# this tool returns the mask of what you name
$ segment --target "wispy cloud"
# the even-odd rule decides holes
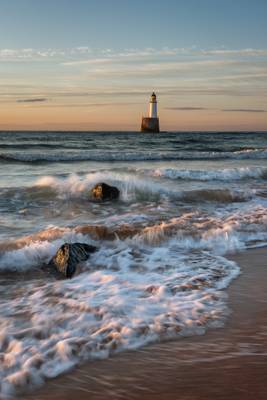
[[[220,72],[219,70],[225,67],[233,67],[238,68],[243,66],[238,61],[224,60],[195,60],[190,62],[184,61],[173,61],[151,62],[135,64],[131,63],[132,64],[121,63],[117,66],[117,62],[113,63],[108,63],[111,65],[106,65],[106,63],[93,66],[91,65],[86,72],[92,76],[104,78],[105,77],[123,78],[138,77],[150,78],[155,77],[161,77],[170,78],[172,74],[176,77],[178,73],[183,73],[188,76],[195,70],[199,75],[201,74],[207,75],[207,69],[212,70],[216,73]]]
[[[187,106],[183,107],[168,107],[164,108],[167,110],[180,111],[197,111],[208,110],[208,108],[202,107],[192,107]]]
[[[231,49],[221,49],[205,50],[201,50],[202,55],[222,56],[236,56],[240,57],[241,56],[262,57],[266,57],[267,55],[267,49],[260,49],[247,48],[243,49],[235,49],[237,50]]]
[[[98,58],[94,58],[82,60],[75,60],[62,62],[62,65],[67,66],[72,66],[95,65],[100,64],[98,65],[107,64],[111,64],[115,63],[119,61],[118,59],[116,60],[113,58],[102,57]]]
[[[90,104],[96,104],[95,99],[105,99],[103,104],[111,104],[110,99],[121,103],[121,99],[128,101],[133,98],[136,101],[141,102],[150,95],[151,89],[151,85],[146,84],[143,88],[142,85],[136,85],[136,87],[128,86],[121,86],[117,85],[110,88],[106,85],[89,89],[77,86],[72,88],[52,87],[31,87],[32,92],[28,93],[29,87],[27,86],[21,88],[15,86],[6,93],[1,93],[0,101],[7,102],[16,102],[23,103],[39,102],[53,100],[53,104],[61,99],[68,99],[76,98],[76,102],[80,98],[91,100]],[[157,93],[160,99],[166,98],[189,98],[194,99],[205,96],[206,97],[250,97],[259,96],[263,98],[267,98],[267,88],[262,88],[246,87],[242,88],[238,87],[219,87],[206,85],[201,87],[183,86],[178,84],[172,86],[164,85],[158,85],[157,89]],[[171,106],[168,109],[179,110],[185,107]],[[188,109],[205,108],[198,106],[194,107],[189,106]],[[24,93],[27,88],[27,94]],[[100,100],[99,103],[103,102]]]
[[[66,53],[65,52],[64,50],[52,49],[41,49],[39,50],[31,48],[23,48],[21,49],[0,49],[0,60],[3,61],[27,61],[40,60],[44,59],[51,58],[58,56],[64,57]]]
[[[97,108],[116,107],[122,107],[127,106],[127,107],[139,104],[141,103],[133,102],[122,102],[98,103],[84,103],[80,102],[70,103],[58,103],[54,102],[56,103],[50,104],[49,103],[42,107],[51,108]]]
[[[83,46],[78,47],[64,49],[56,48],[47,48],[41,49],[29,48],[11,49],[7,48],[3,49],[0,49],[0,61],[27,61],[44,60],[58,58],[63,59],[71,57],[87,56],[93,51],[89,47]]]
[[[28,103],[27,108],[71,107],[90,108],[97,113],[93,108],[119,106],[135,104],[145,104],[153,88],[159,96],[161,110],[168,110],[172,118],[178,118],[174,112],[190,112],[204,116],[206,110],[214,110],[218,112],[226,112],[261,113],[265,112],[265,101],[267,97],[267,50],[251,49],[232,50],[222,49],[203,50],[195,48],[154,48],[113,50],[109,48],[95,49],[87,46],[62,49],[58,48],[40,49],[27,48],[21,49],[0,49],[0,103],[7,107],[15,103]],[[29,64],[19,65],[11,62],[20,60]],[[35,61],[41,62],[45,64],[36,66]],[[10,61],[9,67],[1,61]],[[230,104],[234,109],[229,109]]]
[[[246,56],[252,58],[267,57],[267,49],[256,49],[252,48],[234,49],[219,48],[207,49],[201,49],[194,46],[185,48],[172,47],[152,48],[126,48],[119,50],[115,50],[108,48],[99,49],[88,46],[79,46],[70,48],[11,48],[4,48],[0,49],[0,61],[28,61],[54,59],[61,59],[65,65],[76,65],[89,63],[94,59],[124,60],[127,61],[167,58],[184,57],[203,57],[208,56],[215,57],[226,57],[237,58]],[[84,59],[86,57],[90,58]]]
[[[166,110],[179,111],[198,111],[213,110],[225,112],[232,112],[257,113],[262,113],[267,112],[266,110],[262,109],[238,108],[240,109],[223,109],[213,108],[199,107],[195,107],[185,106],[183,107],[165,107]]]
[[[262,109],[223,109],[220,111],[227,112],[236,112],[253,113],[263,113],[267,112],[266,110]]]
[[[17,99],[17,103],[37,103],[49,101],[48,100],[47,98],[28,98],[26,99]]]

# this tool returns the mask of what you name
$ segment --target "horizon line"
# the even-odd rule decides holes
[[[131,133],[146,134],[149,132],[142,132],[139,130],[83,130],[85,129],[78,130],[72,129],[68,130],[64,129],[0,129],[0,133],[5,132],[18,132],[16,133],[25,132],[41,132],[45,133],[49,132],[56,133],[64,132],[63,133],[69,132],[94,133]],[[207,129],[205,130],[163,130],[158,133],[149,133],[157,136],[163,133],[267,133],[267,129],[265,130],[215,130],[211,130]]]

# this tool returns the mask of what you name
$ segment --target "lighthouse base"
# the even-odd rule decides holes
[[[159,133],[160,132],[159,125],[159,118],[155,118],[143,117],[142,120],[141,128],[141,132]]]

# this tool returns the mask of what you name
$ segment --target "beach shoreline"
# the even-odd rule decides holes
[[[260,400],[266,398],[267,385],[266,378],[267,344],[266,340],[267,330],[267,318],[266,314],[267,296],[265,285],[267,274],[267,247],[262,247],[228,255],[228,258],[238,263],[241,269],[241,273],[238,278],[233,281],[227,290],[228,296],[228,306],[231,312],[223,328],[208,330],[206,334],[148,346],[136,351],[127,351],[105,360],[100,360],[86,363],[65,375],[49,381],[40,389],[31,394],[20,397],[24,400],[32,399],[45,400],[49,399],[58,400],[68,400],[73,398],[98,400],[103,399],[134,399],[199,400],[214,399],[249,400],[253,398]]]

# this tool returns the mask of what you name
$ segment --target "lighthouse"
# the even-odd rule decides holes
[[[156,94],[153,92],[150,98],[149,109],[149,118],[157,118],[157,103]]]
[[[155,93],[154,91],[151,95],[149,105],[149,116],[147,117],[143,117],[142,120],[141,128],[141,132],[145,132],[158,133],[160,132],[159,127],[159,119],[157,113],[157,98]]]

